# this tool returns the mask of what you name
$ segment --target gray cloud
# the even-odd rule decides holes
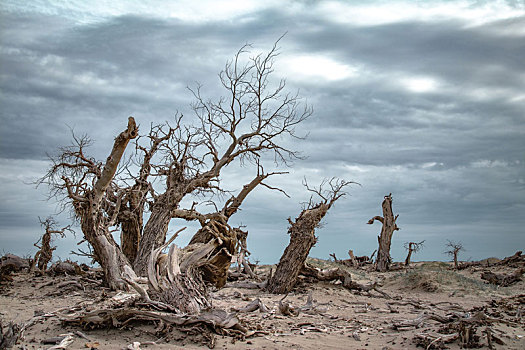
[[[254,43],[254,50],[267,49],[285,32],[276,71],[285,75],[290,90],[299,89],[315,109],[315,115],[299,129],[310,134],[306,141],[283,141],[309,157],[296,163],[290,174],[270,180],[290,192],[291,200],[262,188],[246,201],[244,210],[233,218],[233,224],[248,224],[252,254],[264,262],[276,262],[287,242],[286,218],[298,216],[301,202],[309,197],[300,184],[304,175],[313,183],[325,177],[337,176],[359,182],[328,216],[313,254],[324,258],[332,251],[343,257],[349,248],[367,255],[375,248],[379,227],[364,224],[371,217],[379,214],[382,197],[390,192],[394,194],[394,211],[399,212],[401,229],[395,238],[393,256],[401,260],[403,241],[427,239],[429,243],[419,258],[443,259],[442,248],[447,238],[463,239],[473,258],[509,254],[525,243],[522,236],[525,184],[524,133],[525,49],[523,28],[525,16],[474,25],[457,19],[427,21],[411,19],[395,23],[361,26],[331,21],[312,10],[312,3],[293,13],[272,8],[224,21],[193,22],[134,14],[78,23],[63,16],[2,11],[0,51],[0,159],[1,197],[9,199],[0,203],[0,245],[6,250],[20,250],[36,241],[39,230],[37,216],[47,216],[56,210],[53,203],[41,202],[45,192],[24,184],[44,173],[46,155],[71,141],[70,127],[95,139],[92,153],[103,160],[114,136],[119,132],[127,116],[134,115],[144,131],[150,123],[170,119],[178,110],[191,118],[191,95],[185,87],[199,81],[208,97],[221,96],[217,73],[244,43]],[[320,66],[287,73],[289,59],[306,55],[325,56],[354,70],[347,78],[330,80],[307,75]],[[248,168],[225,173],[225,183],[234,189],[247,180]],[[409,84],[412,79],[433,79],[435,84],[427,91],[415,91]],[[21,245],[9,232],[16,232],[24,239]],[[190,238],[189,229],[180,243]]]

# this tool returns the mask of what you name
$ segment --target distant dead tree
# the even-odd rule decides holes
[[[446,248],[448,248],[449,249],[443,253],[446,254],[452,257],[453,257],[454,265],[454,269],[458,269],[458,255],[460,251],[464,251],[465,250],[461,242],[456,242],[448,240],[447,241]]]
[[[372,224],[376,221],[380,221],[382,225],[381,233],[378,237],[379,248],[378,249],[376,264],[376,270],[383,272],[388,270],[391,262],[390,250],[393,233],[399,229],[396,223],[399,214],[394,217],[392,209],[392,193],[384,197],[384,201],[382,203],[383,216],[376,216],[369,220],[366,224]]]
[[[411,257],[413,253],[416,253],[422,249],[424,245],[425,240],[424,240],[420,242],[405,242],[404,244],[404,248],[408,251],[407,256],[405,260],[405,267],[408,267],[411,261]]]
[[[315,230],[319,225],[324,216],[337,200],[346,194],[343,189],[353,182],[333,178],[329,180],[324,179],[318,188],[311,188],[305,180],[303,184],[308,191],[312,192],[315,196],[320,198],[320,202],[314,202],[314,197],[310,197],[309,202],[305,204],[303,209],[298,217],[293,221],[288,217],[289,226],[288,233],[290,236],[290,241],[283,254],[276,268],[275,274],[269,280],[267,288],[269,292],[278,294],[290,292],[295,285],[299,274],[305,265],[305,262],[311,249],[315,244],[317,240],[315,234]]]
[[[134,118],[129,118],[128,127],[117,136],[107,161],[101,162],[86,154],[91,141],[87,135],[79,138],[74,135],[74,145],[60,149],[59,155],[52,158],[50,170],[37,183],[49,185],[50,196],[58,199],[66,207],[72,208],[75,218],[79,221],[85,239],[92,248],[92,255],[103,269],[106,281],[112,290],[125,288],[138,275],[151,275],[148,270],[152,265],[152,253],[156,252],[157,258],[164,256],[158,249],[165,246],[168,226],[172,219],[198,220],[202,227],[193,237],[188,247],[172,252],[171,256],[185,270],[193,264],[205,280],[219,287],[224,284],[226,271],[237,245],[237,235],[227,222],[236,211],[248,194],[258,186],[281,190],[263,183],[269,176],[283,172],[263,172],[262,155],[269,152],[278,166],[287,166],[290,160],[300,157],[299,153],[286,147],[283,141],[285,137],[303,138],[296,133],[296,127],[313,113],[312,109],[302,102],[297,93],[286,92],[284,79],[275,84],[270,81],[275,59],[278,55],[277,42],[269,52],[245,59],[248,46],[242,47],[218,76],[228,95],[215,102],[202,97],[200,86],[192,91],[196,101],[193,106],[197,122],[186,124],[182,116],[177,116],[172,124],[151,125],[148,133],[141,137]],[[227,200],[223,207],[212,213],[199,213],[196,202],[189,208],[181,208],[182,200],[189,197],[202,199],[201,204],[228,194],[220,185],[221,170],[235,162],[245,165],[257,165],[257,175],[234,196]],[[135,143],[135,155],[121,163],[126,146],[133,139]],[[113,233],[120,230],[120,245],[113,238]]]
[[[45,272],[47,268],[47,264],[51,261],[53,251],[57,248],[51,246],[53,236],[59,236],[64,238],[67,231],[74,233],[70,225],[65,226],[61,228],[58,228],[58,224],[55,219],[51,216],[44,219],[38,218],[41,225],[45,231],[44,233],[34,245],[38,250],[33,260],[32,266],[37,266],[40,271]]]

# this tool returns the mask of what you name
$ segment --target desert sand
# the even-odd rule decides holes
[[[10,321],[26,327],[14,349],[57,349],[57,345],[42,343],[55,339],[57,343],[69,333],[68,349],[176,349],[182,347],[190,349],[213,347],[220,349],[410,349],[423,348],[461,348],[461,337],[446,343],[439,339],[422,344],[417,335],[455,334],[458,322],[441,322],[425,316],[448,317],[471,317],[479,311],[486,317],[485,321],[475,324],[474,342],[483,348],[508,349],[525,349],[525,282],[521,281],[507,287],[501,287],[490,284],[480,278],[481,273],[487,269],[499,273],[511,273],[516,269],[508,266],[476,266],[457,271],[451,269],[451,264],[442,262],[415,262],[410,268],[382,273],[349,267],[323,260],[309,259],[310,263],[321,268],[340,267],[348,270],[356,281],[365,284],[376,281],[387,297],[373,291],[369,293],[347,290],[337,282],[313,282],[303,278],[293,292],[285,296],[270,294],[261,290],[235,287],[235,282],[230,282],[224,288],[211,292],[213,307],[233,313],[254,335],[248,337],[217,334],[198,328],[159,333],[159,323],[139,321],[102,329],[65,325],[61,320],[64,315],[96,308],[101,301],[110,299],[118,293],[101,286],[96,270],[84,275],[37,276],[27,271],[13,272],[11,282],[3,283],[0,295],[0,317],[4,326]],[[269,310],[238,311],[258,298]],[[279,310],[279,303],[289,303],[299,314],[283,315]],[[258,266],[256,270],[261,277],[267,275],[272,266]],[[415,326],[415,320],[426,319]],[[490,334],[490,346],[487,337],[487,328]]]

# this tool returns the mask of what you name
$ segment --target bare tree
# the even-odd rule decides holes
[[[411,261],[411,257],[413,253],[416,253],[422,249],[425,241],[424,240],[420,242],[405,242],[404,244],[404,248],[408,251],[407,256],[405,260],[405,267],[408,267]]]
[[[267,54],[261,54],[248,59],[247,63],[242,63],[249,47],[245,46],[238,51],[234,59],[226,64],[225,68],[219,75],[221,82],[228,95],[215,102],[202,98],[200,85],[192,91],[196,100],[192,107],[200,121],[200,126],[185,133],[186,139],[193,139],[192,148],[179,147],[173,152],[171,161],[164,164],[157,172],[166,176],[165,192],[154,197],[149,218],[144,227],[143,235],[135,265],[136,272],[144,275],[150,251],[165,241],[167,228],[182,199],[187,195],[196,191],[210,191],[218,189],[217,182],[222,169],[237,159],[242,162],[258,161],[264,152],[272,152],[276,162],[287,164],[289,160],[299,157],[298,153],[283,146],[279,141],[284,137],[301,138],[296,134],[295,127],[311,115],[313,110],[302,102],[298,95],[286,92],[284,79],[272,87],[270,79],[278,51],[277,42]]]
[[[111,185],[120,161],[129,141],[137,137],[138,131],[134,118],[129,117],[127,128],[116,137],[112,150],[105,163],[103,164],[85,155],[85,149],[91,143],[88,137],[75,138],[75,145],[61,149],[60,156],[51,159],[52,165],[46,175],[39,180],[38,184],[49,184],[51,191],[51,195],[56,197],[65,196],[64,202],[71,204],[75,216],[79,221],[85,239],[93,247],[95,260],[100,264],[104,271],[106,281],[112,289],[125,288],[126,285],[122,277],[125,267],[130,267],[128,260],[112,237],[110,227],[115,225],[116,217],[115,204],[108,199],[107,192]]]
[[[382,225],[381,233],[378,237],[379,248],[378,249],[376,264],[376,270],[383,272],[388,270],[391,262],[390,250],[393,233],[399,229],[396,223],[399,214],[394,217],[392,209],[392,196],[391,193],[384,197],[384,201],[382,203],[383,216],[375,216],[366,223],[372,224],[376,221],[380,221]]]
[[[294,221],[288,218],[290,225],[288,232],[290,236],[290,243],[286,248],[277,266],[275,273],[269,281],[267,288],[271,293],[286,293],[292,290],[296,283],[298,276],[305,264],[306,259],[311,249],[316,243],[315,229],[319,227],[321,221],[328,211],[338,199],[345,195],[343,188],[353,183],[335,178],[328,180],[324,180],[318,188],[310,188],[305,180],[304,185],[308,191],[312,192],[315,196],[320,198],[320,202],[314,202],[312,196],[299,215]]]
[[[74,138],[75,145],[61,149],[60,155],[53,159],[51,169],[38,183],[50,185],[51,196],[59,198],[66,206],[70,204],[75,216],[79,221],[85,240],[91,245],[94,259],[103,267],[108,284],[114,289],[125,288],[124,278],[148,274],[148,266],[152,266],[151,255],[165,244],[168,225],[172,219],[198,220],[203,226],[194,236],[189,246],[181,250],[182,257],[193,256],[193,263],[199,262],[198,269],[204,273],[204,279],[220,287],[224,284],[231,257],[235,253],[238,241],[235,232],[228,224],[228,220],[238,209],[248,194],[259,185],[281,190],[264,183],[265,178],[282,172],[265,173],[261,164],[263,152],[272,154],[277,165],[288,165],[289,161],[300,156],[297,152],[287,148],[281,143],[284,137],[299,138],[295,130],[296,126],[312,114],[312,109],[302,102],[298,95],[286,92],[283,79],[273,86],[270,80],[278,50],[276,44],[269,52],[245,60],[248,46],[242,48],[220,74],[221,81],[229,96],[214,102],[202,98],[200,86],[192,91],[196,99],[193,108],[200,123],[189,126],[184,124],[182,116],[177,116],[173,124],[151,125],[148,135],[139,138],[134,119],[130,117],[128,128],[116,138],[112,151],[106,162],[99,162],[85,153],[91,142],[88,137]],[[190,209],[180,208],[181,201],[188,196],[200,196],[204,198],[227,193],[220,186],[220,172],[236,160],[243,164],[256,164],[258,171],[256,176],[235,196],[226,201],[223,208],[214,213],[202,214],[196,210],[196,202]],[[127,163],[119,164],[128,143],[135,138],[135,156]],[[206,259],[192,255],[198,244],[206,246]],[[121,246],[114,241],[112,233],[120,228]]]
[[[63,238],[65,237],[66,231],[74,233],[70,225],[65,226],[61,228],[58,228],[58,224],[55,219],[51,215],[45,219],[41,219],[39,216],[39,221],[45,232],[34,245],[36,247],[39,249],[35,255],[32,266],[37,266],[40,271],[44,272],[47,268],[47,264],[51,261],[53,252],[57,248],[50,245],[54,236],[59,236]]]
[[[446,248],[448,248],[449,249],[443,253],[446,254],[452,257],[453,257],[454,264],[454,268],[458,270],[458,256],[459,252],[465,250],[461,242],[456,242],[448,240],[447,241]]]

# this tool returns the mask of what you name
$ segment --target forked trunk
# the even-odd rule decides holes
[[[98,220],[89,212],[81,217],[81,228],[86,239],[90,243],[93,248],[95,258],[104,271],[105,279],[109,287],[113,290],[126,289],[126,285],[123,279],[123,273],[126,269],[125,265],[129,268],[128,273],[132,270],[129,262],[122,252],[105,226],[99,224]]]
[[[126,147],[130,140],[138,136],[138,129],[133,118],[131,116],[128,121],[128,126],[126,130],[119,134],[115,140],[113,148],[104,166],[103,171],[94,185],[92,190],[87,191],[86,196],[75,204],[75,211],[81,222],[81,228],[85,238],[93,248],[95,258],[102,268],[104,272],[106,281],[111,289],[125,289],[127,286],[123,279],[123,273],[127,270],[128,274],[134,275],[129,262],[109,232],[109,222],[102,209],[100,208],[106,192],[117,170],[118,165]],[[68,187],[69,196],[75,197],[70,188]]]
[[[134,269],[138,276],[146,276],[149,259],[152,250],[157,248],[165,242],[169,224],[172,217],[171,215],[171,211],[168,207],[168,204],[162,201],[158,201],[152,209],[151,215],[146,223],[140,243],[137,256],[134,263]]]
[[[378,244],[379,246],[377,255],[376,266],[377,271],[383,272],[388,270],[391,262],[390,250],[391,246],[391,242],[394,231],[399,230],[396,223],[397,216],[394,217],[392,209],[392,197],[390,193],[389,195],[385,196],[382,205],[383,217],[377,216],[369,220],[367,224],[372,224],[376,220],[382,222],[382,227],[380,235],[378,238]]]

